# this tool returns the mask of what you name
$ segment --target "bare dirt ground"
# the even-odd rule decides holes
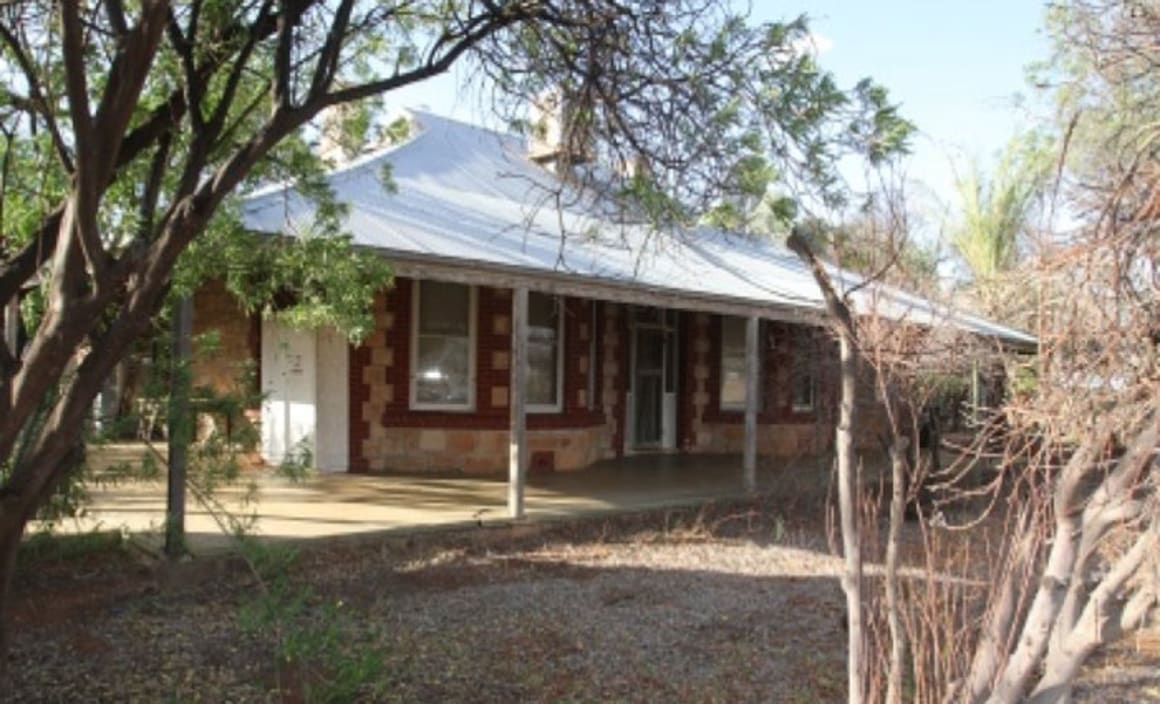
[[[118,701],[269,702],[314,699],[402,702],[592,701],[787,702],[842,701],[844,694],[844,630],[837,560],[829,554],[819,515],[788,516],[766,504],[730,503],[698,511],[666,511],[556,524],[522,531],[482,528],[469,534],[337,543],[304,550],[283,577],[258,583],[244,561],[215,559],[160,569],[127,551],[39,563],[19,578],[10,661],[11,686],[0,698],[20,702]],[[1124,642],[1111,649],[1088,671],[1079,702],[1160,702],[1160,652]],[[341,655],[324,661],[311,648]],[[270,610],[286,617],[271,625]],[[362,681],[357,689],[336,686]]]

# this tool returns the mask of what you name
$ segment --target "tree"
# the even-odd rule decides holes
[[[847,604],[847,697],[852,704],[865,701],[869,667],[865,637],[862,547],[862,528],[858,511],[859,489],[856,477],[854,450],[854,426],[856,422],[857,382],[859,361],[857,328],[848,303],[833,285],[827,272],[800,234],[791,233],[786,243],[810,268],[823,294],[827,312],[831,317],[839,341],[840,375],[839,415],[835,433],[835,449],[838,478],[839,514],[843,550],[844,570],[841,581]]]
[[[569,139],[606,163],[632,158],[648,163],[647,171],[612,184],[657,226],[696,220],[713,203],[766,187],[750,177],[777,178],[825,201],[841,198],[834,163],[852,150],[881,162],[901,148],[909,131],[880,89],[867,80],[845,92],[798,47],[809,30],[804,19],[752,27],[716,0],[414,0],[391,3],[258,0],[79,4],[29,1],[0,7],[0,59],[8,87],[0,94],[3,158],[0,301],[6,307],[30,287],[43,306],[25,345],[0,347],[0,610],[5,606],[23,526],[70,473],[69,450],[77,446],[87,410],[105,379],[149,325],[175,284],[181,258],[215,252],[216,238],[236,228],[229,197],[238,189],[268,179],[292,179],[326,206],[316,227],[323,247],[341,233],[341,205],[329,199],[309,143],[322,110],[378,97],[468,61],[493,87],[500,115],[527,122],[526,99],[555,88],[567,95]],[[587,176],[580,185],[608,187]]]
[[[1069,175],[1092,189],[1110,184],[1109,176],[1129,170],[1135,157],[1155,154],[1145,143],[1151,134],[1144,116],[1152,113],[1160,102],[1160,76],[1157,71],[1159,57],[1154,42],[1160,19],[1155,3],[1118,0],[1069,0],[1051,4],[1046,13],[1045,32],[1051,43],[1051,56],[1032,67],[1033,85],[1046,100],[1051,111],[1047,119],[1066,143],[1064,162]]]
[[[965,173],[957,176],[955,184],[959,199],[958,217],[949,226],[949,241],[970,276],[969,290],[984,313],[1006,320],[1016,312],[1010,297],[1020,288],[1010,277],[1031,239],[1030,228],[1050,182],[1052,162],[1049,143],[1041,136],[1025,134],[1013,138],[1000,155],[991,173],[987,174],[977,162],[970,163]],[[1024,299],[1024,311],[1030,303]]]
[[[814,255],[830,263],[873,280],[887,282],[915,292],[937,294],[939,254],[934,247],[917,240],[913,234],[916,230],[904,187],[883,177],[880,186],[867,196],[859,208],[843,221],[833,224],[818,217],[804,218],[794,230],[809,246]]]
[[[809,268],[823,294],[832,332],[839,342],[839,417],[835,428],[838,501],[844,570],[841,582],[847,599],[849,701],[902,702],[904,680],[914,683],[913,700],[926,701],[931,691],[944,692],[940,686],[930,687],[926,624],[916,628],[915,607],[941,609],[948,606],[937,599],[931,601],[905,592],[902,577],[901,535],[909,504],[921,515],[927,509],[924,482],[937,467],[937,427],[927,423],[929,409],[942,391],[943,382],[985,355],[985,348],[954,327],[952,320],[926,318],[915,324],[895,308],[886,314],[878,306],[892,296],[894,272],[906,265],[903,253],[893,248],[906,246],[905,220],[896,220],[879,236],[880,248],[872,253],[881,262],[858,279],[833,275],[814,250],[819,240],[813,228],[796,228],[786,243]],[[889,458],[890,471],[884,482],[890,493],[886,532],[879,530],[879,502],[853,453],[854,436],[864,433],[858,407],[870,399],[864,396],[867,386],[886,420],[880,439]],[[885,562],[881,581],[865,579],[863,565],[878,556]],[[927,561],[928,576],[939,580],[939,566]]]
[[[888,702],[901,701],[904,678],[913,684],[915,701],[1064,702],[1086,659],[1100,646],[1142,625],[1160,601],[1160,378],[1155,316],[1157,246],[1155,216],[1149,219],[1094,222],[1038,271],[1049,289],[1070,293],[1041,312],[1041,336],[1035,382],[994,410],[969,453],[940,473],[920,451],[920,419],[937,390],[937,375],[976,359],[994,358],[998,351],[922,323],[918,326],[876,312],[873,294],[851,301],[852,290],[840,291],[799,234],[790,235],[790,245],[815,273],[842,349],[842,414],[837,427],[839,507],[845,569],[842,580],[848,603],[851,701],[883,695]],[[868,373],[875,379],[876,397],[888,416],[886,443],[891,465],[889,523],[881,546],[876,499],[854,475],[848,451],[859,417],[847,411],[858,376]],[[939,485],[938,514],[960,524],[947,531],[921,503],[917,509],[922,527],[921,577],[910,587],[900,577],[901,526],[905,503],[921,498],[918,488],[929,475]],[[882,547],[886,555],[881,587],[862,576],[863,553]],[[967,543],[966,559],[945,546],[954,541]],[[993,457],[993,472],[974,466]],[[1027,361],[1007,359],[1013,369]]]
[[[852,334],[849,306],[835,296],[826,296],[840,336],[858,343],[854,354],[872,366],[881,402],[890,410],[893,488],[886,550],[885,596],[880,602],[870,587],[862,593],[869,604],[860,620],[872,634],[865,637],[891,657],[872,659],[863,665],[865,691],[882,682],[887,701],[899,701],[902,679],[898,663],[909,662],[915,702],[1066,702],[1082,666],[1098,648],[1147,622],[1160,603],[1160,207],[1156,162],[1159,130],[1150,117],[1160,107],[1160,93],[1155,91],[1160,15],[1147,3],[1073,1],[1052,7],[1051,24],[1063,56],[1054,61],[1060,105],[1067,107],[1056,127],[1061,151],[1052,161],[1062,168],[1052,189],[1067,220],[1050,232],[1034,262],[1023,265],[1019,284],[1034,299],[1038,355],[1031,357],[1003,354],[1011,380],[1009,393],[995,408],[987,409],[980,435],[961,461],[934,475],[939,489],[940,519],[920,522],[922,576],[909,585],[897,579],[899,470],[921,477],[923,466],[913,455],[908,469],[899,466],[906,425],[896,419],[908,416],[912,423],[927,394],[916,369],[961,351],[962,343],[941,344],[904,321],[884,320],[870,307],[857,308]],[[984,271],[999,271],[1011,249],[982,247]],[[865,529],[865,519],[855,538],[859,545],[873,545],[879,532]],[[888,620],[886,638],[872,637],[876,618]],[[842,498],[842,512],[853,511],[854,505]],[[824,269],[813,267],[825,290]],[[1013,203],[1021,199],[1003,196],[998,202]],[[911,632],[900,650],[900,633]]]

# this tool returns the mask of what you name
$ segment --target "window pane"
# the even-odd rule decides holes
[[[642,324],[659,324],[663,323],[663,309],[652,307],[639,306],[634,309],[634,317],[636,322]]]
[[[416,367],[416,400],[421,403],[436,404],[456,404],[463,405],[469,403],[469,341],[467,337],[420,336],[418,340]]]
[[[531,405],[556,405],[558,401],[559,325],[559,303],[556,297],[533,292],[529,294],[528,311],[529,324],[528,335],[528,357],[527,402]]]
[[[534,405],[555,405],[557,401],[556,395],[557,391],[556,373],[557,367],[556,348],[554,344],[546,344],[542,342],[529,340],[528,349],[529,367],[527,381],[527,403]]]
[[[814,348],[811,338],[806,334],[802,333],[797,336],[794,350],[792,388],[792,407],[796,410],[810,410],[814,409],[816,390],[816,377],[815,368],[817,352]]]
[[[676,354],[678,341],[676,332],[673,330],[665,333],[666,338],[665,355],[665,393],[676,393],[676,388],[677,361]]]
[[[746,404],[745,324],[745,319],[734,317],[723,317],[722,322],[721,387],[721,406],[742,407]]]
[[[746,401],[745,376],[745,360],[732,357],[723,359],[722,364],[721,404],[724,406],[743,407]]]
[[[545,328],[550,332],[554,334],[557,327],[558,306],[556,297],[534,292],[530,292],[528,304],[529,316],[529,328]],[[535,334],[531,330],[529,334]]]
[[[665,349],[664,340],[664,334],[661,330],[653,328],[639,328],[636,333],[636,369],[638,373],[660,374],[663,370]]]
[[[459,284],[429,281],[421,281],[420,286],[419,319],[419,334],[457,335],[465,337],[469,334],[470,320],[470,290],[468,286]]]
[[[793,396],[792,405],[795,410],[812,410],[814,403],[814,379],[812,374],[806,369],[798,369],[795,374],[793,389]]]

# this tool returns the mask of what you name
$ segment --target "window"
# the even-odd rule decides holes
[[[528,298],[528,335],[527,352],[528,356],[527,399],[528,408],[532,411],[560,411],[562,406],[562,363],[561,344],[563,336],[563,324],[562,307],[557,297],[531,292]]]
[[[746,405],[746,319],[737,317],[725,316],[721,319],[722,333],[721,337],[720,382],[720,408],[727,410],[744,410]]]
[[[747,319],[739,317],[723,316],[721,320],[722,325],[720,406],[721,410],[746,410],[746,353]],[[758,380],[757,387],[758,391],[757,408],[759,412],[764,412],[766,404],[766,395],[760,391],[765,387],[763,381],[765,352],[762,347],[769,338],[769,331],[764,321],[759,321],[758,334]]]
[[[474,321],[475,291],[466,285],[431,281],[418,281],[415,289],[413,316],[413,338],[412,349],[414,354],[411,395],[411,407],[417,409],[450,410],[470,410],[474,402],[474,354],[475,326]]]
[[[808,412],[814,410],[816,399],[816,351],[811,337],[805,334],[799,334],[795,341],[791,385],[791,407],[794,412]]]

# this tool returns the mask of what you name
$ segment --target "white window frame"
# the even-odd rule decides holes
[[[527,403],[525,412],[539,414],[562,413],[564,397],[564,359],[565,355],[564,324],[566,311],[564,298],[558,295],[539,292],[529,292],[529,309],[524,312],[530,326],[530,300],[532,295],[547,296],[555,301],[557,308],[557,352],[555,381],[556,385],[555,404],[537,404]],[[529,374],[530,372],[530,357],[527,361]]]
[[[726,402],[723,393],[725,378],[725,353],[726,349],[725,338],[725,330],[726,322],[732,318],[741,322],[743,332],[747,323],[745,318],[735,316],[721,315],[720,320],[720,326],[721,332],[718,359],[718,388],[719,410],[724,411],[746,411],[746,400],[744,399],[737,403]],[[761,377],[761,356],[759,352],[758,367],[759,380]],[[747,353],[743,342],[742,349],[742,359],[745,359]]]
[[[423,280],[415,279],[412,283],[412,314],[410,342],[409,409],[419,411],[431,411],[474,412],[476,402],[477,336],[478,300],[477,287],[465,284],[469,289],[468,362],[468,387],[467,400],[464,404],[448,403],[432,403],[419,401],[417,397],[417,386],[418,342],[420,318],[420,301]],[[432,280],[437,283],[457,283]]]

